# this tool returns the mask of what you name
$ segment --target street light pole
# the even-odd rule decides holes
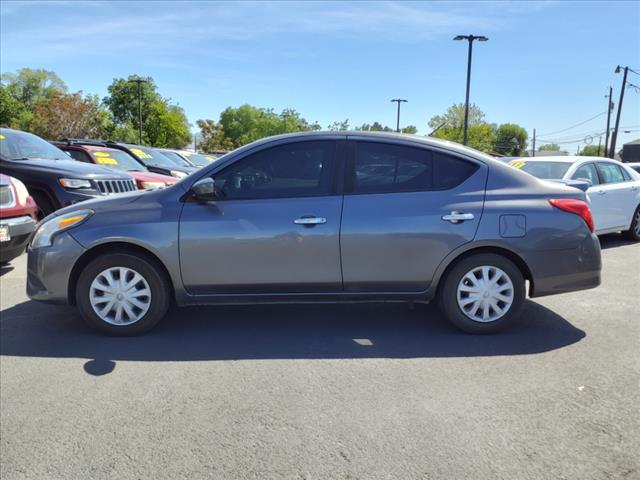
[[[400,131],[399,123],[400,117],[400,104],[408,102],[406,99],[402,99],[398,98],[396,99],[392,99],[391,102],[396,102],[397,104],[397,123],[396,132],[399,133]]]
[[[609,154],[609,158],[613,159],[615,154],[615,150],[620,120],[625,88],[627,81],[627,76],[629,67],[625,65],[619,100],[617,113],[616,116],[616,121],[614,129],[611,140],[611,145]],[[621,67],[618,65],[616,68],[615,73],[620,73]]]
[[[473,41],[476,40],[483,42],[490,40],[486,36],[466,35],[459,35],[453,38],[457,41],[462,40],[468,40],[468,55],[467,74],[466,87],[465,108],[464,123],[463,144],[467,145],[469,100],[470,92],[470,82],[472,58],[472,49]]]
[[[142,112],[141,99],[142,95],[141,86],[142,83],[147,83],[149,81],[139,78],[128,80],[131,82],[137,83],[138,103],[138,109],[139,131],[139,144],[143,145],[142,144],[142,135],[143,131],[142,118]]]

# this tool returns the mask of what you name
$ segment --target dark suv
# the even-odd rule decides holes
[[[131,175],[95,165],[81,163],[70,158],[66,153],[35,135],[15,130],[2,128],[0,132],[0,172],[18,179],[22,181],[40,208],[39,216],[43,217],[60,208],[92,198],[111,194],[136,190],[136,184]]]
[[[116,148],[127,152],[141,163],[151,172],[157,173],[179,178],[183,178],[198,170],[198,168],[191,166],[186,166],[184,162],[175,160],[166,156],[157,149],[139,145],[114,142],[109,141],[104,144],[111,148]]]

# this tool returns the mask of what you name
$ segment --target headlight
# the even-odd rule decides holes
[[[54,217],[39,225],[31,242],[31,247],[35,249],[52,245],[53,236],[57,233],[78,225],[85,221],[94,213],[93,210],[85,209]]]
[[[172,170],[170,172],[171,176],[179,178],[183,178],[188,176],[188,174],[184,172]]]
[[[165,186],[164,182],[144,181],[141,184],[142,188],[146,189],[150,189],[161,188]]]
[[[73,189],[79,189],[83,188],[90,189],[92,188],[91,182],[88,180],[68,178],[59,178],[59,182],[64,188]]]

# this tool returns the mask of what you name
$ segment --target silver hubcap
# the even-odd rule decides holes
[[[514,300],[514,290],[512,282],[508,275],[499,268],[491,266],[478,266],[464,275],[457,288],[457,299],[458,305],[464,314],[472,320],[485,323],[498,320],[508,312]]]
[[[151,303],[151,290],[145,278],[137,272],[127,267],[111,267],[97,275],[90,286],[90,302],[95,313],[106,322],[115,325],[130,325],[140,320],[149,310]]]
[[[636,235],[639,236],[640,236],[640,209],[637,210],[634,221],[635,224],[634,229]]]

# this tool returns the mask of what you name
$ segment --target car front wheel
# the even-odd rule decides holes
[[[457,263],[447,274],[441,289],[439,301],[441,310],[454,325],[465,332],[477,334],[485,334],[497,332],[511,325],[517,320],[525,300],[525,283],[522,273],[509,259],[496,254],[484,253],[470,256]]]
[[[89,325],[106,333],[118,335],[134,335],[146,332],[155,326],[165,315],[169,306],[170,288],[164,273],[152,260],[129,253],[105,254],[93,260],[85,267],[78,280],[76,295],[76,303],[83,317]]]
[[[624,232],[624,236],[628,239],[634,241],[640,241],[640,204],[636,209],[634,213],[632,221],[630,227],[630,229]]]

